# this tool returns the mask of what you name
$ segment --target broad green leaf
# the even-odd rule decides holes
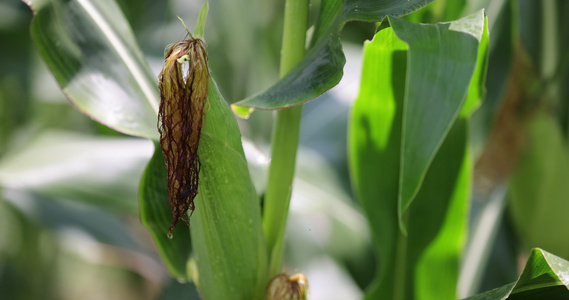
[[[83,203],[110,211],[135,214],[137,210],[136,205],[136,194],[139,176],[152,152],[150,142],[145,140],[130,138],[108,138],[83,136],[75,133],[56,131],[48,131],[40,134],[29,142],[2,157],[0,161],[0,186],[7,188],[26,190],[42,195]]]
[[[158,250],[166,266],[172,275],[180,281],[187,281],[191,279],[191,275],[187,270],[187,265],[192,249],[190,235],[184,222],[180,222],[172,232],[173,236],[171,240],[167,236],[170,225],[172,221],[172,214],[168,199],[167,184],[167,174],[161,149],[159,144],[155,142],[155,147],[154,154],[149,162],[141,180],[139,190],[139,204],[140,218],[142,223],[151,234]]]
[[[6,188],[0,191],[0,205],[4,208],[13,207],[27,219],[32,220],[34,224],[39,225],[46,231],[59,233],[73,240],[78,237],[75,233],[82,232],[82,236],[88,236],[89,240],[82,241],[88,243],[101,243],[148,254],[146,247],[142,245],[133,233],[132,229],[124,225],[125,220],[124,216],[87,204],[69,201],[61,198],[41,195],[28,190]],[[18,245],[17,236],[23,234],[17,222],[9,222],[9,226],[2,229],[10,234],[2,236]],[[70,235],[69,228],[75,229]]]
[[[416,24],[395,18],[388,18],[396,35],[409,46],[402,137],[402,149],[398,211],[402,228],[405,229],[403,218],[420,187],[429,166],[445,137],[459,113],[466,98],[479,55],[479,51],[486,53],[486,47],[487,33],[484,12],[480,11],[474,14],[453,22],[433,24]],[[476,106],[469,102],[469,106]]]
[[[414,299],[455,299],[459,273],[459,264],[466,235],[466,230],[468,222],[468,214],[472,168],[471,158],[468,148],[468,121],[464,118],[459,118],[452,127],[436,155],[426,175],[422,185],[413,204],[408,211],[407,221],[408,226],[407,263],[407,273],[413,276]]]
[[[481,300],[486,299],[490,300],[499,299],[499,300],[506,299],[565,299],[569,298],[569,262],[557,256],[538,248],[533,248],[520,277],[516,282],[479,295],[467,298],[467,300]]]
[[[438,149],[414,203],[405,216],[408,231],[406,236],[399,228],[398,201],[400,192],[399,179],[402,166],[400,162],[407,154],[403,149],[403,129],[406,125],[404,116],[408,114],[408,108],[405,104],[409,92],[412,73],[422,73],[411,65],[411,47],[396,37],[395,27],[385,29],[377,33],[373,41],[365,46],[361,89],[353,109],[349,132],[350,162],[351,177],[358,199],[370,222],[378,258],[381,262],[378,267],[374,284],[368,290],[365,299],[455,299],[460,252],[464,240],[470,191],[471,158],[468,149],[468,122],[466,118],[452,119],[442,144]],[[469,77],[464,86],[463,100],[469,84]],[[434,137],[428,134],[425,139]]]
[[[343,74],[343,67],[345,63],[345,59],[339,37],[339,32],[346,22],[358,20],[372,22],[382,21],[386,16],[402,16],[420,8],[432,2],[434,0],[399,0],[389,1],[357,0],[342,1],[338,0],[322,1],[321,13],[313,35],[313,45],[301,62],[270,88],[237,103],[235,105],[265,109],[277,109],[301,104],[315,98],[334,86],[339,82]]]
[[[361,86],[359,95],[354,105],[349,126],[349,152],[351,180],[358,200],[366,215],[372,231],[376,255],[380,261],[373,286],[368,288],[367,299],[394,299],[395,280],[393,275],[396,268],[397,246],[398,238],[402,238],[398,229],[397,206],[398,184],[402,118],[405,76],[407,57],[407,45],[399,40],[390,27],[377,33],[373,41],[365,43]]]
[[[261,228],[261,219],[258,199],[251,180],[241,144],[241,137],[235,120],[229,107],[221,96],[214,81],[210,81],[208,97],[209,101],[209,109],[205,115],[198,152],[201,166],[198,196],[194,200],[196,208],[190,218],[190,227],[193,256],[197,265],[198,273],[196,280],[204,299],[258,299],[263,294],[266,283],[267,253]],[[184,253],[184,242],[172,243],[166,236],[171,220],[166,191],[166,170],[158,147],[147,169],[141,188],[141,219],[155,220],[151,230],[158,248],[169,249],[169,253],[162,251],[166,261],[176,263],[175,269],[180,271],[185,270],[186,262],[178,253]],[[174,232],[174,240],[179,236],[187,240],[187,235]],[[175,230],[186,227],[182,221]]]
[[[267,252],[262,230],[259,201],[250,177],[241,142],[241,136],[235,119],[229,107],[220,94],[215,83],[211,81],[208,95],[210,107],[205,116],[200,145],[198,150],[201,166],[198,196],[195,201],[196,207],[190,222],[190,228],[199,275],[200,288],[205,299],[259,299],[264,295],[267,279]]]
[[[77,109],[97,121],[123,133],[157,140],[158,133],[156,127],[159,96],[155,77],[150,70],[140,51],[128,24],[120,9],[113,0],[31,0],[26,2],[32,8],[34,15],[31,25],[31,34],[39,53],[60,86],[64,94]]]
[[[557,120],[552,116],[540,111],[525,127],[525,133],[526,146],[522,153],[518,166],[510,178],[509,203],[509,209],[514,226],[522,239],[528,247],[540,247],[554,252],[563,258],[569,258],[569,240],[559,231],[554,229],[568,228],[569,224],[569,203],[566,198],[569,193],[569,186],[567,182],[569,178],[569,158],[563,132]]]

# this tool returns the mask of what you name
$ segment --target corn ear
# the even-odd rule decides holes
[[[196,38],[190,38],[181,42],[173,44],[167,48],[165,56],[164,66],[159,76],[159,86],[161,97],[158,128],[160,135],[160,144],[166,165],[169,201],[172,212],[172,222],[170,226],[168,236],[172,237],[172,231],[180,219],[186,219],[186,212],[195,210],[194,201],[198,191],[200,165],[198,150],[205,105],[207,101],[209,74],[207,63],[207,54],[204,41]],[[185,69],[185,62],[189,63]]]

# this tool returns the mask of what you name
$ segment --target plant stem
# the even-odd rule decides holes
[[[298,106],[278,111],[273,132],[272,145],[272,155],[267,188],[264,205],[263,226],[269,252],[269,276],[272,277],[281,273],[283,242],[292,188],[292,183],[294,175],[295,164],[302,107]]]
[[[273,129],[271,145],[272,151],[268,177],[267,188],[264,201],[263,228],[266,239],[270,257],[269,276],[273,277],[281,272],[283,241],[292,189],[301,116],[302,112],[302,106],[296,106],[277,111],[275,124]],[[308,12],[308,0],[286,0],[285,7],[283,35],[283,40],[281,50],[280,73],[282,77],[304,57]]]
[[[304,56],[305,50],[307,24],[308,20],[308,0],[286,0],[285,7],[283,37],[281,49],[280,72],[280,76],[282,77],[287,74],[289,70],[293,68],[296,64],[300,62]]]
[[[408,236],[398,229],[397,240],[397,244],[395,254],[395,270],[394,274],[393,299],[396,300],[401,300],[406,299],[406,295],[407,267],[406,263],[407,259],[407,240]]]

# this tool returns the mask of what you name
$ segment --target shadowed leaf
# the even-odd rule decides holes
[[[277,109],[301,104],[317,97],[337,84],[342,77],[345,59],[339,37],[339,32],[346,22],[358,20],[372,22],[382,21],[386,16],[400,16],[408,14],[432,2],[434,0],[400,0],[390,1],[354,0],[346,1],[336,0],[322,1],[321,12],[314,32],[312,46],[301,62],[271,87],[264,91],[236,103],[235,105],[265,109]]]

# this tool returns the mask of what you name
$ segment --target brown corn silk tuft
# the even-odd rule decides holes
[[[160,134],[160,143],[167,171],[167,186],[172,214],[172,222],[167,236],[172,237],[172,231],[180,219],[185,220],[188,224],[187,210],[193,211],[195,207],[193,202],[198,192],[200,164],[198,156],[198,149],[205,104],[207,100],[209,77],[205,44],[201,39],[191,38],[174,44],[167,49],[163,68],[159,76],[159,87],[161,95],[161,100],[159,110],[158,129]],[[185,65],[187,60],[187,69]]]

